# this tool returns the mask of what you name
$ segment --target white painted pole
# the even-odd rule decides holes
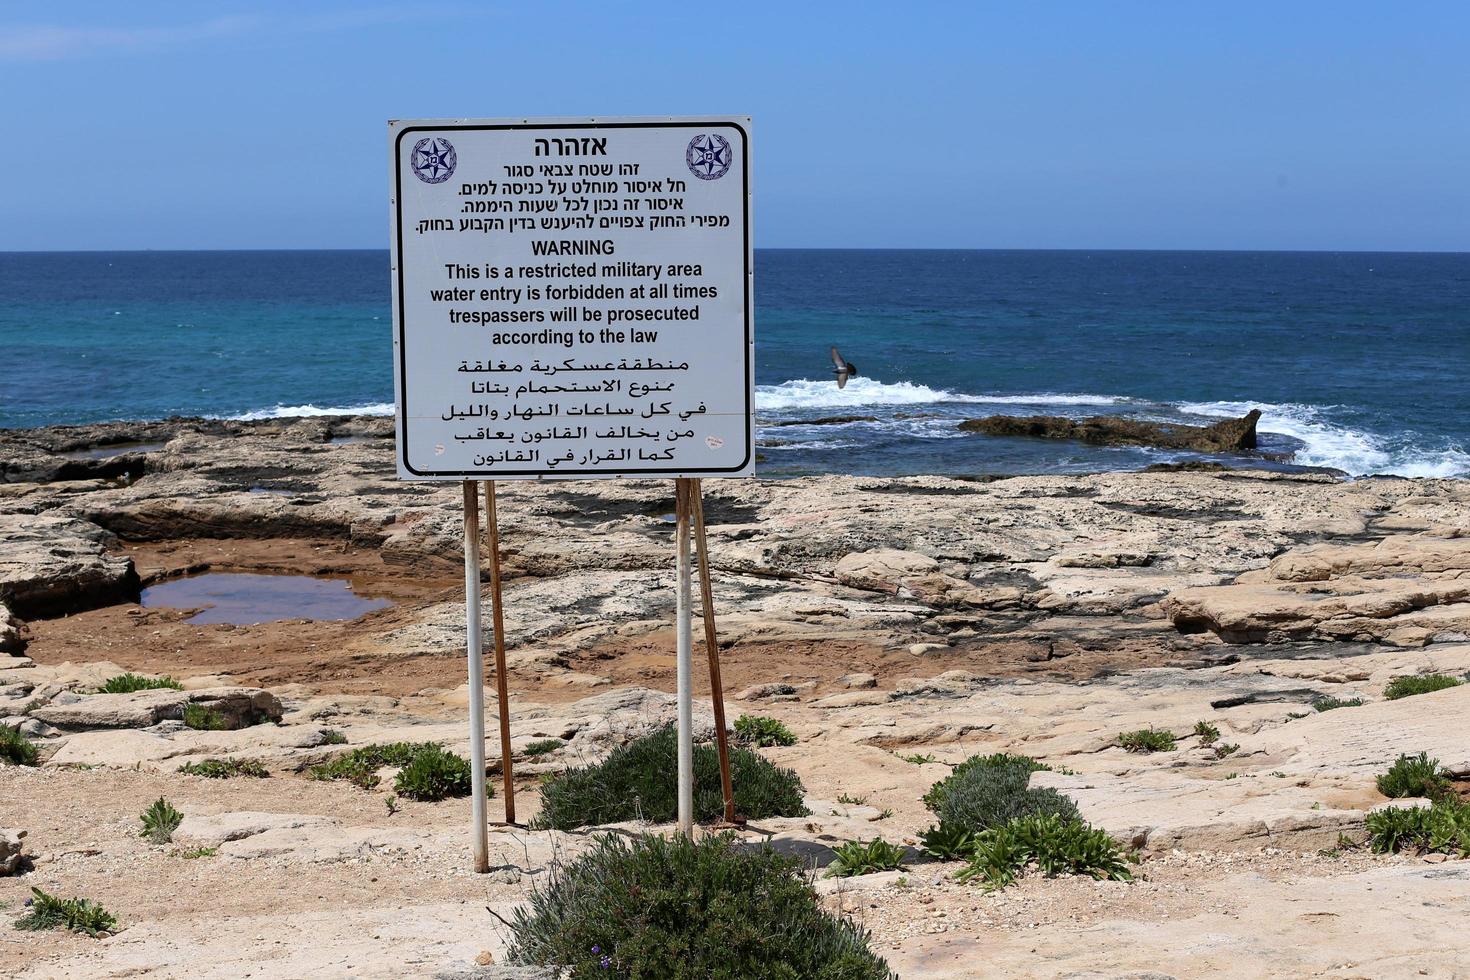
[[[692,661],[690,536],[689,532],[690,510],[686,479],[680,479],[676,481],[677,665],[678,749],[678,829],[687,836],[692,836],[694,819],[693,806]]]
[[[483,667],[480,574],[480,529],[478,500],[475,481],[464,481],[464,537],[469,709],[470,713],[470,745],[472,792],[472,837],[475,872],[485,873],[489,871],[485,778]]]

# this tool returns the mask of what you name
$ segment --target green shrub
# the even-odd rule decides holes
[[[1131,753],[1149,753],[1176,750],[1176,736],[1168,731],[1148,728],[1118,734],[1116,744]]]
[[[394,785],[395,794],[419,801],[435,801],[447,798],[468,796],[472,791],[472,769],[467,760],[436,745],[422,748],[398,773]],[[486,786],[487,796],[493,793],[493,787],[487,781]]]
[[[889,843],[878,837],[869,842],[855,841],[848,842],[834,849],[835,858],[827,870],[827,877],[847,877],[900,869],[906,852],[903,847]]]
[[[603,762],[568,769],[545,780],[542,787],[542,811],[535,824],[543,828],[565,829],[640,819],[666,823],[677,817],[677,732],[670,724],[618,747]],[[748,819],[807,815],[801,782],[792,770],[779,768],[749,749],[734,747],[729,754],[736,809]],[[723,799],[717,752],[713,745],[701,744],[694,747],[694,811],[696,820],[707,821],[723,815]]]
[[[344,733],[335,729],[324,729],[322,733],[322,745],[335,745],[346,744],[348,740]]]
[[[129,672],[114,676],[108,679],[98,688],[96,693],[107,694],[122,694],[145,690],[161,689],[182,690],[182,685],[172,677],[164,676],[155,678]]]
[[[1196,722],[1192,733],[1199,737],[1200,744],[1204,746],[1209,746],[1214,744],[1219,738],[1221,734],[1218,727],[1203,720]]]
[[[37,748],[20,730],[4,725],[0,725],[0,763],[33,766],[37,764]]]
[[[955,766],[949,776],[935,783],[921,800],[926,807],[935,813],[950,788],[964,781],[970,772],[977,769],[1014,769],[1029,774],[1036,771],[1049,771],[1050,767],[1027,756],[1003,753],[972,756]]]
[[[171,841],[173,832],[177,829],[183,818],[183,814],[161,797],[139,816],[143,827],[140,834],[156,844],[163,844]]]
[[[1421,752],[1418,756],[1400,755],[1389,770],[1377,777],[1376,786],[1382,794],[1391,798],[1423,797],[1437,798],[1450,790],[1448,776],[1437,760],[1428,758],[1427,753]]]
[[[1045,767],[1028,757],[1000,754],[973,758],[958,766],[952,774],[932,787],[922,800],[939,818],[939,827],[948,835],[966,831],[972,834],[1003,825],[1020,816],[1043,814],[1076,817],[1077,811],[1072,801],[1054,789],[1029,787],[1031,774]]]
[[[1089,875],[1095,879],[1127,881],[1133,879],[1121,846],[1104,831],[1092,827],[1079,818],[1048,814],[1038,814],[1018,818],[978,835],[968,866],[956,876],[963,881],[981,879],[988,889],[1002,888],[1015,881],[1025,868],[1032,865],[1048,878],[1063,874]]]
[[[798,739],[783,723],[776,719],[763,716],[741,715],[734,724],[734,740],[736,744],[759,747],[796,745]]]
[[[43,892],[40,888],[32,887],[32,898],[27,902],[28,912],[13,923],[17,929],[32,931],[60,928],[81,932],[94,937],[100,933],[115,931],[117,924],[115,917],[101,906],[87,900],[78,898],[61,899]]]
[[[1389,807],[1370,813],[1366,821],[1369,844],[1374,851],[1380,853],[1394,852],[1412,847],[1425,852],[1437,852],[1470,858],[1470,806],[1451,796],[1442,796],[1429,807]]]
[[[1312,707],[1318,712],[1323,712],[1340,708],[1360,706],[1364,703],[1362,698],[1341,699],[1329,696],[1317,700],[1312,703]]]
[[[182,720],[186,727],[198,730],[214,731],[227,730],[228,726],[224,717],[215,709],[196,703],[190,703],[184,706]]]
[[[952,826],[936,825],[919,834],[924,853],[937,860],[946,861],[967,858],[972,853],[975,841],[975,834],[966,829]]]
[[[784,857],[768,846],[745,847],[724,834],[693,841],[679,834],[670,839],[645,835],[630,842],[604,834],[591,849],[568,864],[555,866],[527,903],[513,914],[513,937],[508,956],[511,963],[570,967],[576,977],[653,978],[696,980],[756,977],[784,980],[896,980],[884,961],[870,949],[867,931],[826,911],[796,859]]]
[[[398,742],[385,744],[375,743],[360,747],[325,763],[310,767],[307,771],[308,778],[320,780],[347,780],[364,789],[373,789],[381,781],[377,771],[386,768],[401,768],[406,766],[423,750],[440,748],[439,744],[431,742],[421,743]]]
[[[195,775],[207,778],[222,779],[241,776],[259,778],[267,778],[271,773],[257,760],[229,758],[230,759],[206,759],[198,762],[181,765],[177,771],[183,774]]]
[[[1223,759],[1228,757],[1238,751],[1240,747],[1238,743],[1216,743],[1214,746],[1214,754],[1216,759]]]
[[[1404,676],[1393,678],[1385,689],[1384,696],[1390,700],[1437,691],[1459,686],[1465,682],[1461,679],[1439,674]]]
[[[524,752],[526,756],[535,757],[548,754],[561,748],[565,743],[559,739],[549,738],[531,742],[525,747]]]

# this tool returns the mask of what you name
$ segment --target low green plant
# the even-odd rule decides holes
[[[191,702],[183,707],[182,719],[185,726],[191,729],[211,731],[227,730],[228,726],[224,716],[213,708],[197,703]]]
[[[934,785],[924,797],[923,802],[938,817],[940,827],[947,833],[966,831],[972,834],[1003,825],[1020,816],[1047,814],[1069,817],[1078,816],[1075,804],[1065,796],[1051,788],[1031,788],[1029,784],[1032,773],[1045,767],[1028,757],[999,754],[971,758],[957,766],[952,774]]]
[[[1214,746],[1214,754],[1216,759],[1223,759],[1228,757],[1238,751],[1240,747],[1238,743],[1216,743]]]
[[[348,740],[345,734],[339,730],[333,729],[324,729],[322,733],[322,742],[319,744],[328,745],[335,745],[346,744]]]
[[[1441,674],[1397,676],[1388,683],[1384,693],[1385,698],[1391,700],[1457,687],[1465,682],[1461,679]]]
[[[1014,882],[1027,867],[1033,866],[1048,878],[1064,874],[1089,876],[1095,879],[1127,881],[1132,879],[1126,856],[1120,844],[1104,831],[1090,826],[1079,818],[1050,814],[1037,814],[1017,818],[1000,827],[988,830],[977,836],[968,866],[956,876],[961,881],[981,880],[988,890],[1002,888]]]
[[[385,807],[390,817],[398,812],[398,801],[396,795],[390,794],[384,799]]]
[[[434,744],[418,752],[397,774],[394,785],[396,795],[419,801],[435,801],[447,798],[468,796],[472,791],[472,768],[467,760]],[[487,781],[486,786],[487,795],[493,794],[493,787]]]
[[[1340,708],[1361,706],[1365,703],[1362,698],[1356,697],[1349,699],[1340,699],[1336,697],[1328,696],[1317,700],[1312,703],[1312,707],[1318,712],[1323,712]]]
[[[845,805],[865,805],[867,800],[867,795],[856,797],[846,793],[842,793],[837,797],[836,802]]]
[[[267,778],[271,774],[258,760],[248,759],[226,758],[228,759],[207,759],[192,763],[181,765],[177,771],[183,774],[215,779],[242,777]]]
[[[140,834],[156,844],[170,843],[172,835],[183,819],[183,814],[161,797],[139,816],[143,827]]]
[[[208,857],[212,857],[217,855],[218,851],[218,847],[197,847],[180,852],[179,857],[186,860],[191,860]]]
[[[1193,733],[1199,738],[1201,746],[1212,746],[1219,738],[1221,734],[1217,726],[1202,720],[1194,724]]]
[[[525,756],[536,757],[548,754],[561,748],[565,744],[561,739],[549,738],[531,742],[524,749]]]
[[[0,725],[0,763],[15,765],[36,766],[38,753],[35,744],[17,729],[4,725]]]
[[[75,898],[63,899],[51,895],[33,886],[32,897],[26,903],[28,911],[13,924],[18,929],[32,931],[63,928],[83,933],[93,937],[105,932],[109,933],[116,930],[117,919],[103,907],[86,899]]]
[[[573,977],[692,979],[757,977],[785,980],[896,980],[884,961],[871,950],[869,934],[850,920],[827,912],[796,858],[784,857],[769,846],[744,846],[724,834],[692,840],[684,836],[624,838],[602,834],[590,850],[568,863],[553,866],[546,880],[512,916],[510,963],[570,968]]]
[[[964,828],[941,825],[934,825],[919,834],[923,852],[936,860],[945,861],[968,858],[974,848],[975,834]]]
[[[170,676],[150,677],[129,672],[110,677],[100,685],[96,692],[100,694],[124,694],[138,691],[160,689],[183,690],[182,684]]]
[[[880,811],[875,820],[884,820],[892,818],[894,814],[893,809],[885,807]]]
[[[889,843],[878,837],[868,842],[850,841],[834,849],[835,856],[826,873],[827,877],[849,877],[900,869],[906,852],[903,847]]]
[[[1116,744],[1130,753],[1139,753],[1146,754],[1156,752],[1173,751],[1176,747],[1176,735],[1166,730],[1158,730],[1151,727],[1122,733],[1117,736]]]
[[[737,744],[758,747],[781,746],[791,746],[797,744],[797,737],[779,720],[763,716],[742,715],[734,722],[734,740]]]
[[[677,736],[673,725],[667,725],[618,747],[602,762],[570,768],[545,780],[542,785],[542,810],[536,825],[547,828],[566,829],[639,819],[666,823],[677,816]],[[803,800],[804,788],[793,770],[777,767],[751,749],[733,746],[729,754],[736,809],[751,820],[777,816],[808,816]],[[724,813],[718,754],[713,745],[699,743],[694,750],[694,809],[696,820],[712,820]]]
[[[331,781],[346,780],[364,789],[374,789],[380,781],[378,771],[385,768],[401,768],[407,766],[417,754],[430,748],[439,749],[439,743],[430,742],[420,743],[399,742],[395,743],[373,743],[352,750],[327,762],[310,767],[307,771],[308,778]]]
[[[1389,769],[1377,777],[1376,786],[1383,795],[1393,798],[1424,797],[1434,799],[1450,791],[1448,775],[1442,768],[1437,760],[1429,758],[1426,753],[1422,752],[1415,756],[1401,754]]]
[[[1387,807],[1370,813],[1366,820],[1369,846],[1376,852],[1385,853],[1413,848],[1426,853],[1443,853],[1461,857],[1470,857],[1470,806],[1451,796],[1441,796],[1429,807]]]
[[[897,758],[903,761],[918,765],[932,764],[938,761],[936,756],[932,754],[897,754]]]
[[[1035,771],[1050,771],[1049,766],[1027,756],[1004,753],[972,756],[953,767],[951,774],[932,785],[921,800],[930,811],[936,811],[948,791],[966,780],[971,772],[978,769],[1002,769],[1023,772],[1028,776]]]

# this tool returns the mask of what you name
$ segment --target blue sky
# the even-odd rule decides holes
[[[387,247],[386,119],[398,117],[740,113],[754,116],[757,245],[776,247],[1224,248],[1470,250],[1470,6],[1462,3],[1230,2],[719,3],[556,2],[485,4],[184,3],[107,1],[0,7],[0,110],[7,132],[0,164],[0,249]]]

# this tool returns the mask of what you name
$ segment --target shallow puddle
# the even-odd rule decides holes
[[[76,450],[59,453],[62,457],[74,459],[105,459],[131,453],[146,453],[160,450],[165,447],[166,442],[126,442],[80,450]]]
[[[390,600],[364,597],[354,593],[348,580],[316,578],[311,576],[244,573],[208,573],[201,575],[166,581],[142,590],[140,604],[147,608],[204,608],[186,621],[190,623],[248,625],[291,619],[329,620],[336,621],[354,619],[368,612],[392,606]]]

